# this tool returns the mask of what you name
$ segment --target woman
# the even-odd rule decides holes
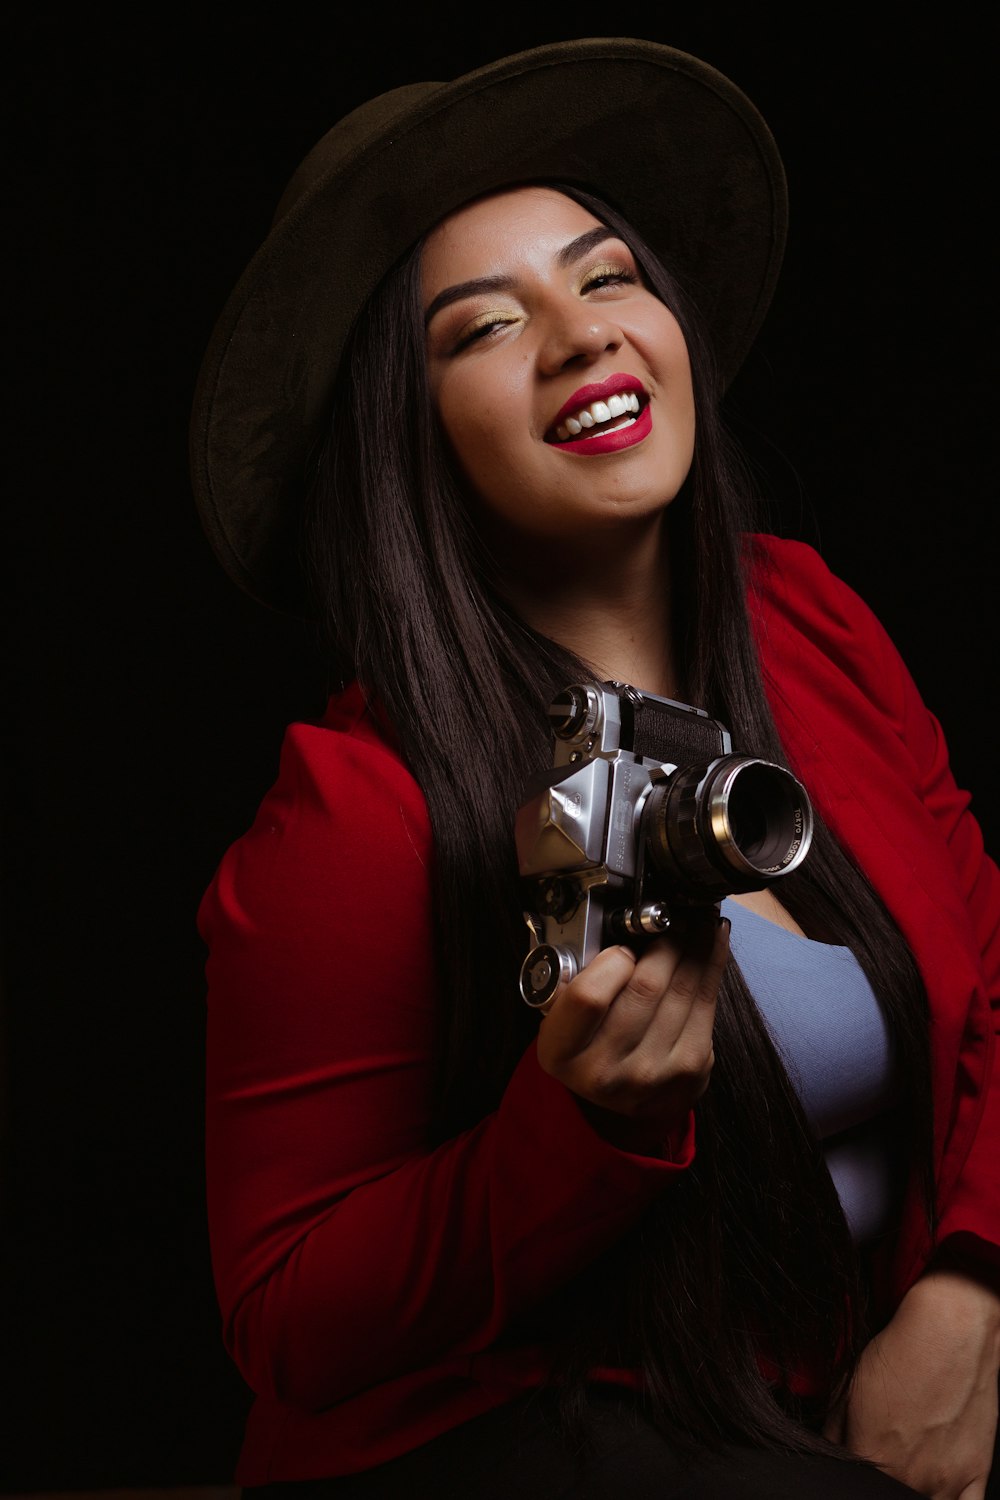
[[[763,317],[781,258],[785,208],[781,166],[767,128],[737,89],[699,61],[651,43],[590,41],[539,48],[442,86],[417,85],[374,100],[329,132],[293,178],[270,234],[221,317],[202,371],[193,429],[195,485],[209,537],[232,577],[262,600],[308,611],[328,644],[337,688],[321,723],[290,727],[278,777],[251,830],[225,856],[199,915],[209,951],[209,1186],[213,1258],[229,1349],[257,1396],[237,1477],[248,1487],[314,1483],[330,1494],[467,1493],[861,1495],[983,1496],[993,1451],[1000,1347],[992,1046],[999,888],[929,715],[878,622],[807,547],[749,535],[740,474],[716,407]],[[512,828],[527,781],[552,755],[546,707],[555,691],[581,677],[620,681],[704,708],[728,726],[736,749],[790,766],[809,788],[818,820],[802,869],[646,944],[607,947],[557,993],[543,1021],[513,997],[525,939]]]

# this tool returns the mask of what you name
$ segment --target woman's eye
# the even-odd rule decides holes
[[[606,286],[621,284],[633,284],[638,280],[635,274],[630,268],[620,265],[605,265],[596,268],[589,273],[584,281],[582,288],[584,292],[601,289]]]
[[[510,318],[487,317],[475,325],[461,336],[455,346],[455,352],[458,352],[471,344],[488,336],[499,329],[510,325],[514,320]]]

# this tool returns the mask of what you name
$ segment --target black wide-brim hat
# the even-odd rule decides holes
[[[447,83],[416,83],[392,90],[361,105],[332,128],[300,164],[281,199],[270,231],[231,295],[211,336],[198,379],[191,430],[193,488],[205,532],[228,575],[261,603],[299,614],[305,605],[294,555],[307,457],[328,417],[332,385],[348,331],[370,293],[401,255],[443,216],[482,193],[512,184],[550,180],[589,189],[623,212],[693,298],[705,322],[724,382],[732,379],[760,327],[773,293],[783,252],[787,218],[785,179],[777,147],[758,111],[730,80],[699,59],[661,44],[634,39],[586,39],[546,45],[502,59]]]

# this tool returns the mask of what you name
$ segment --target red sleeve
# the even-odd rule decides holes
[[[990,1009],[981,1021],[970,1015],[966,1051],[960,1055],[956,1095],[977,1091],[982,1093],[979,1125],[969,1153],[940,1217],[938,1241],[954,1251],[963,1249],[1000,1269],[1000,1070],[997,1065],[997,1034],[1000,1029],[1000,871],[985,851],[979,826],[969,809],[970,795],[957,787],[950,768],[947,748],[940,724],[924,704],[908,671],[896,656],[902,685],[904,737],[918,772],[921,795],[944,835],[981,957],[983,978]],[[986,1048],[989,1065],[984,1089],[966,1069],[965,1060],[974,1048]]]
[[[489,1346],[505,1326],[613,1243],[692,1156],[692,1130],[674,1162],[618,1150],[596,1133],[568,1090],[540,1070],[532,1043],[517,1068],[496,1114],[434,1150],[428,1147],[435,999],[428,872],[432,846],[425,803],[412,778],[389,750],[330,729],[296,725],[287,733],[279,774],[250,831],[228,851],[200,907],[199,926],[208,948],[207,1165],[211,1248],[227,1346],[251,1389],[314,1410],[389,1377]]]
[[[755,560],[767,598],[777,600],[782,619],[790,616],[798,636],[814,639],[837,670],[822,680],[823,710],[858,721],[873,753],[884,758],[894,778],[901,778],[932,819],[936,835],[933,858],[948,860],[947,873],[935,866],[935,893],[950,905],[948,930],[968,936],[962,951],[951,953],[933,932],[920,934],[922,948],[940,970],[970,958],[980,983],[975,993],[956,991],[968,1001],[950,1100],[938,1099],[950,1188],[941,1207],[938,1241],[948,1252],[1000,1268],[1000,1070],[997,1065],[997,1032],[1000,1025],[1000,872],[984,849],[981,831],[970,809],[970,794],[956,786],[941,725],[924,703],[905,662],[878,618],[850,587],[834,576],[814,550],[802,544],[759,538],[754,545]],[[952,1123],[972,1109],[979,1114],[968,1155],[958,1166],[948,1158]]]

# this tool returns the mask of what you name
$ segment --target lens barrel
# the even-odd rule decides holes
[[[763,760],[729,754],[705,764],[681,767],[651,789],[642,816],[649,855],[655,868],[686,898],[698,900],[717,900],[728,894],[759,889],[790,873],[803,862],[811,842],[813,826],[812,807],[804,787],[788,770]]]

